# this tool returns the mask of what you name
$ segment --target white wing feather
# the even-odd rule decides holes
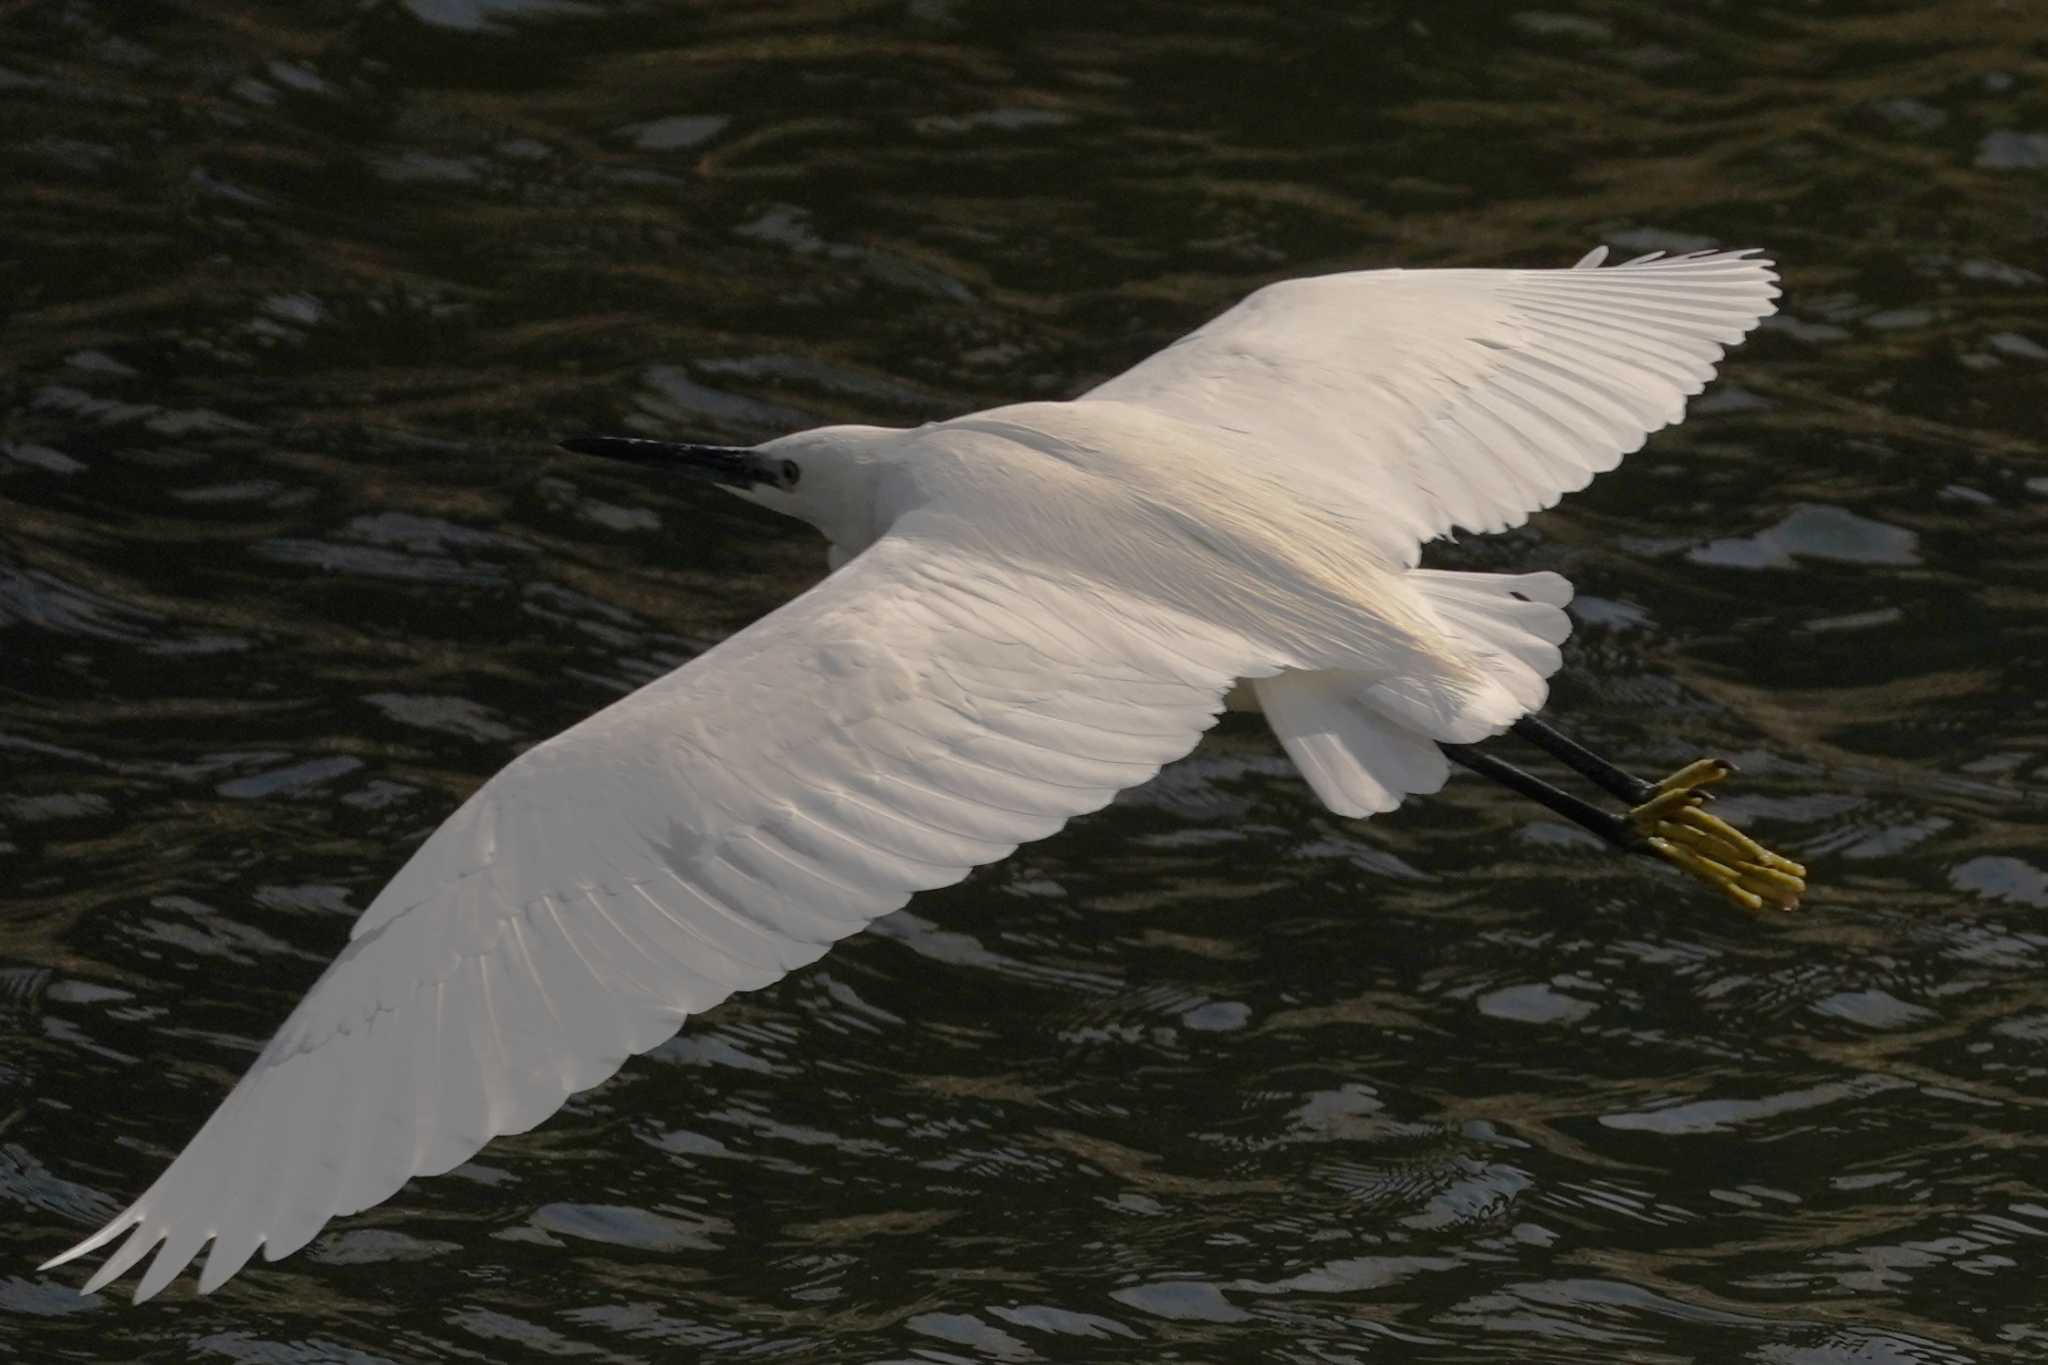
[[[1569,270],[1380,270],[1283,281],[1260,289],[1211,322],[1085,395],[1088,399],[1125,402],[1233,433],[1247,456],[1293,463],[1373,511],[1367,532],[1387,562],[1413,567],[1421,543],[1455,529],[1486,533],[1518,524],[1640,447],[1650,432],[1683,419],[1685,398],[1701,391],[1725,351],[1775,308],[1773,263],[1745,252],[1705,253],[1598,268],[1599,251]]]
[[[816,588],[686,666],[528,752],[484,785],[431,837],[361,916],[350,942],[183,1153],[135,1204],[50,1266],[129,1235],[86,1286],[96,1291],[163,1242],[134,1297],[150,1298],[212,1240],[200,1287],[210,1291],[260,1247],[273,1260],[305,1244],[329,1218],[385,1200],[413,1174],[447,1171],[497,1134],[524,1131],[730,993],[768,984],[923,889],[946,885],[1109,800],[1193,747],[1234,678],[1273,671],[1239,636],[1103,590],[1069,591],[928,540],[890,535]]]

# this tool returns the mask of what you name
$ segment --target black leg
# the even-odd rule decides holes
[[[1643,836],[1623,818],[1602,810],[1506,762],[1466,745],[1439,743],[1439,747],[1450,760],[1538,802],[1554,812],[1591,831],[1616,847],[1633,851],[1644,848]]]
[[[1702,786],[1725,779],[1734,770],[1723,760],[1699,758],[1660,783],[1643,782],[1532,717],[1523,717],[1510,728],[1632,807],[1627,817],[1610,814],[1522,770],[1467,745],[1438,743],[1448,759],[1531,799],[1625,851],[1653,854],[1715,889],[1746,910],[1757,912],[1769,905],[1792,910],[1806,890],[1802,865],[1777,855],[1699,807]]]
[[[1659,791],[1657,785],[1635,777],[1574,741],[1555,728],[1531,716],[1524,716],[1513,724],[1511,732],[1536,745],[1600,787],[1633,807],[1642,805]]]

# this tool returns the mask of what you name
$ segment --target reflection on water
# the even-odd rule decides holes
[[[4,10],[5,419],[0,426],[0,1181],[0,1347],[24,1360],[691,1359],[1950,1362],[2041,1358],[2048,1203],[2036,1157],[2048,1094],[2041,632],[2047,544],[2048,64],[2027,6],[1830,4],[1741,13],[1616,2],[1559,8],[901,3],[757,7],[468,0],[299,8],[148,8],[75,0]],[[1194,757],[1065,834],[891,918],[792,980],[724,1006],[545,1125],[199,1300],[185,1286],[137,1312],[30,1269],[140,1190],[266,1038],[404,851],[508,756],[717,640],[817,575],[818,547],[746,508],[551,451],[551,436],[595,426],[746,440],[825,420],[912,423],[994,401],[1075,393],[1275,275],[1351,264],[1567,263],[1597,239],[1631,251],[1761,243],[1783,261],[1787,304],[1682,428],[1528,529],[1435,552],[1440,565],[1565,570],[1581,587],[1560,716],[1648,772],[1713,749],[1743,766],[1729,812],[1816,869],[1809,913],[1749,923],[1475,783],[1366,825],[1327,816],[1256,724],[1233,719]]]

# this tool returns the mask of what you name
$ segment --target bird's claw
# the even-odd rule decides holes
[[[1694,793],[1706,786],[1726,780],[1738,771],[1728,760],[1713,758],[1701,758],[1683,767],[1656,784],[1656,790],[1660,795],[1675,792]]]
[[[1804,865],[1768,850],[1731,825],[1701,807],[1706,794],[1697,790],[1699,786],[1724,780],[1736,770],[1724,760],[1702,759],[1686,766],[1657,784],[1656,794],[1629,812],[1628,821],[1653,853],[1715,889],[1746,911],[1763,914],[1767,906],[1788,911],[1796,909],[1806,889]]]

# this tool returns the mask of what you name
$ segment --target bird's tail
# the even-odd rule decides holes
[[[1569,582],[1557,574],[1500,575],[1416,570],[1408,575],[1449,637],[1466,650],[1465,661],[1478,667],[1478,687],[1470,679],[1380,678],[1344,671],[1292,671],[1254,682],[1261,709],[1307,781],[1332,812],[1354,818],[1391,810],[1407,795],[1437,791],[1448,777],[1448,763],[1436,744],[1441,740],[1468,742],[1496,733],[1545,703],[1548,677],[1561,665],[1559,648],[1571,628],[1564,610],[1573,593]]]
[[[1570,621],[1564,609],[1574,595],[1570,581],[1552,571],[1517,575],[1415,570],[1406,579],[1422,593],[1452,638],[1472,650],[1471,658],[1512,697],[1519,709],[1508,719],[1542,708],[1547,697],[1547,679],[1561,666],[1560,646],[1570,633]]]

